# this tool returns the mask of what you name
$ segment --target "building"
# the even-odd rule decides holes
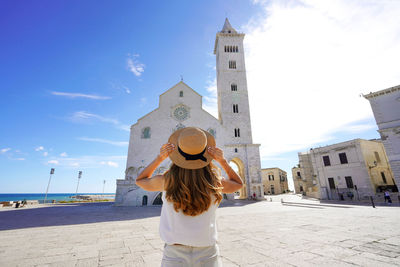
[[[299,158],[300,166],[293,169],[297,172],[293,177],[295,184],[298,183],[299,191],[302,184],[303,194],[324,199],[350,199],[355,198],[362,199],[367,198],[388,189],[393,192],[397,190],[393,176],[383,144],[380,140],[371,140],[356,139],[323,147],[310,149],[307,153],[299,153]],[[301,179],[297,178],[298,174],[299,171]]]
[[[398,186],[400,183],[400,85],[368,94],[364,96],[370,103],[381,137],[383,143],[393,172],[396,183]]]
[[[135,186],[135,180],[138,174],[152,161],[159,151],[161,145],[167,142],[170,135],[176,130],[184,127],[193,126],[203,128],[215,136],[217,145],[223,149],[227,160],[237,165],[238,172],[245,184],[240,192],[240,198],[246,198],[254,193],[260,198],[264,195],[261,178],[261,167],[259,151],[259,144],[253,144],[252,137],[245,65],[243,41],[245,35],[236,31],[226,19],[222,30],[216,34],[214,53],[216,57],[218,110],[218,120],[202,108],[202,96],[195,91],[182,81],[159,96],[159,107],[141,118],[131,126],[127,162],[125,174],[125,179],[117,180],[115,205],[146,205],[161,204],[161,192],[147,192]],[[169,168],[171,162],[167,159],[155,172],[162,173]],[[232,194],[227,198],[234,198]]]
[[[319,191],[319,186],[317,178],[314,175],[314,171],[311,159],[311,153],[305,153],[299,152],[298,154],[299,162],[298,166],[292,168],[292,176],[294,184],[296,194],[301,194],[316,198],[320,198]]]
[[[261,170],[262,174],[262,180],[263,184],[264,194],[270,194],[275,195],[285,193],[289,191],[288,187],[287,174],[285,171],[279,168],[265,168]]]

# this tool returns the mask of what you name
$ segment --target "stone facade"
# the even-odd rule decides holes
[[[297,167],[292,168],[292,175],[296,194],[301,194],[312,197],[316,198],[320,198],[319,191],[319,187],[317,178],[315,177],[310,153],[306,153],[298,152],[299,163]]]
[[[264,194],[268,194],[275,195],[284,193],[288,192],[288,188],[287,173],[279,168],[265,168],[261,170],[262,174],[262,178],[264,190]]]
[[[310,196],[325,199],[340,199],[355,198],[362,199],[370,196],[374,196],[387,188],[391,191],[396,191],[395,181],[387,158],[383,144],[380,140],[370,140],[357,139],[322,147],[314,148],[305,153],[299,153],[299,158],[300,166],[293,169],[296,173],[293,177],[294,182],[300,184],[304,185],[303,190],[304,194]],[[300,172],[302,182],[296,180],[298,169]]]
[[[244,34],[238,33],[234,30],[227,19],[223,28],[216,36],[214,52],[216,56],[218,111],[218,120],[202,108],[202,96],[195,91],[182,81],[177,84],[162,94],[159,99],[159,107],[138,120],[131,128],[125,179],[117,180],[117,186],[115,204],[135,206],[160,204],[160,192],[147,192],[137,187],[134,181],[142,169],[150,163],[159,152],[161,145],[167,142],[169,137],[174,131],[183,127],[196,126],[208,131],[215,136],[217,145],[223,149],[227,160],[237,165],[239,174],[246,185],[239,192],[241,198],[246,198],[254,193],[260,198],[264,195],[261,179],[261,168],[259,150],[259,144],[253,144],[251,128],[243,45]],[[155,172],[162,173],[168,169],[171,163],[168,158]],[[227,198],[234,198],[231,193]]]
[[[400,85],[372,93],[363,96],[370,102],[377,125],[390,163],[394,176],[397,185],[400,185]]]

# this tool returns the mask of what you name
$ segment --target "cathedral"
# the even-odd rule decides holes
[[[161,192],[147,192],[136,186],[135,181],[137,176],[157,155],[161,146],[168,141],[169,136],[176,130],[190,126],[199,127],[209,132],[215,137],[217,146],[223,149],[226,159],[237,166],[238,173],[244,182],[244,187],[235,195],[240,198],[247,198],[254,195],[261,198],[263,194],[259,148],[260,144],[253,144],[251,127],[244,52],[243,41],[245,34],[237,32],[226,19],[223,28],[216,35],[214,50],[216,57],[218,110],[218,119],[213,116],[202,108],[202,96],[182,81],[172,87],[159,96],[159,107],[139,119],[131,126],[125,178],[117,181],[115,205],[122,206],[132,206],[157,205],[161,204]],[[156,175],[162,173],[169,169],[171,161],[167,158],[155,172]],[[235,198],[234,194],[223,196],[229,199]]]

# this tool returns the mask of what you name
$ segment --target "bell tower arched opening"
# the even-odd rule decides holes
[[[235,198],[238,199],[247,199],[247,186],[245,176],[245,170],[243,162],[238,158],[233,158],[230,162],[229,160],[229,164],[235,172],[239,175],[242,180],[243,184],[243,187],[236,193],[235,194]]]

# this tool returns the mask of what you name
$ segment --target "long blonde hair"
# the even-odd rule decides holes
[[[222,188],[221,177],[217,167],[211,163],[210,164],[200,169],[185,169],[173,164],[168,171],[164,174],[165,180],[166,199],[173,203],[175,211],[181,210],[185,215],[194,216],[198,215],[208,210],[212,202],[212,196],[216,197],[215,198],[214,204],[219,204],[222,199]]]

